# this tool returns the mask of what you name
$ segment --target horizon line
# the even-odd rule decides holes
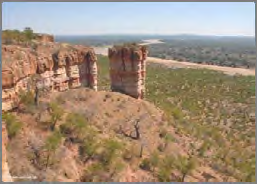
[[[51,35],[58,36],[118,36],[116,35],[121,36],[205,36],[222,37],[255,37],[255,35],[227,35],[209,34],[194,34],[186,33],[168,34],[160,34],[142,33],[106,33],[102,33],[100,34],[53,34]]]

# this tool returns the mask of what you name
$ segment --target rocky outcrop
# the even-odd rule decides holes
[[[36,40],[42,42],[54,42],[54,36],[53,35],[45,34],[36,34]]]
[[[8,163],[7,162],[7,157],[6,152],[7,154],[6,148],[8,139],[7,136],[7,132],[6,127],[4,122],[2,122],[2,181],[5,182],[11,182],[13,181],[9,171]]]
[[[145,94],[145,73],[146,71],[145,62],[147,55],[147,51],[146,47],[142,46],[134,45],[125,45],[121,46],[115,46],[108,51],[108,55],[110,62],[110,69],[111,87],[112,91],[121,92],[125,94],[129,95],[135,98],[143,99]]]
[[[97,65],[96,63],[97,59],[93,49],[81,46],[71,46],[63,44],[53,43],[39,43],[34,50],[29,48],[24,48],[20,46],[8,45],[2,45],[2,61],[3,65],[2,70],[2,110],[5,111],[13,109],[18,105],[19,97],[19,93],[22,91],[32,91],[36,88],[52,91],[64,91],[70,88],[74,88],[82,86],[91,88],[97,91]]]
[[[21,91],[25,91],[30,90],[31,86],[30,85],[30,76],[36,73],[37,67],[37,65],[36,60],[37,60],[36,56],[31,50],[17,46],[10,46],[2,45],[2,110],[8,110],[13,109],[16,105],[17,107],[18,99],[18,95]]]

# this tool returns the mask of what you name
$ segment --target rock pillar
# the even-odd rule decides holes
[[[120,92],[131,96],[138,99],[143,99],[145,95],[145,83],[146,71],[145,62],[147,55],[147,51],[146,47],[133,44],[129,45],[115,46],[109,49],[108,55],[110,63],[110,71],[111,87],[112,91]]]

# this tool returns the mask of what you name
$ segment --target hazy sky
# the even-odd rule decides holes
[[[32,3],[28,2],[4,2],[2,5],[2,29],[17,29],[21,30],[25,27],[30,27],[36,32],[48,33],[58,35],[76,35],[99,34],[113,34],[117,33],[124,34],[184,34],[225,35],[255,35],[255,4],[252,2],[215,2],[217,3],[205,2],[192,3],[186,2],[132,2],[109,2],[105,3],[101,2],[74,2],[70,3],[66,2],[36,2]]]

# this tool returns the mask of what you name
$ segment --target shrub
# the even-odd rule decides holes
[[[144,170],[149,171],[151,170],[151,162],[149,158],[144,158],[141,163],[140,166],[140,168]]]
[[[159,136],[161,137],[159,138],[164,138],[168,133],[166,129],[163,128],[160,132]]]
[[[163,167],[161,167],[158,172],[158,178],[160,182],[171,182],[171,171],[166,169]]]
[[[178,108],[173,108],[172,110],[172,114],[175,119],[179,120],[183,119],[183,115],[182,111]]]
[[[154,151],[156,152],[153,152],[153,154],[151,154],[150,158],[150,162],[153,169],[153,172],[158,165],[159,163],[160,158],[159,160],[159,156],[158,152]]]
[[[110,139],[106,139],[108,140],[105,140],[103,144],[104,148],[104,149],[101,156],[101,160],[103,164],[103,165],[107,166],[110,165],[117,156],[118,153],[122,147],[121,143],[118,142],[118,141]]]
[[[122,170],[124,167],[123,163],[119,162],[112,164],[112,166],[107,168],[103,163],[96,162],[96,163],[91,164],[85,171],[85,172],[81,179],[82,182],[102,182],[113,181],[116,174],[117,174],[122,171]]]
[[[10,138],[12,138],[16,136],[22,127],[22,123],[17,120],[15,116],[9,113],[6,113],[5,115],[4,113],[2,117],[3,119],[6,123],[6,125],[9,139]]]
[[[182,176],[181,177],[180,181],[183,182],[184,182],[185,177],[192,172],[195,168],[197,163],[195,158],[191,157],[187,158],[188,157],[181,156],[179,155],[177,159],[176,166],[176,168],[180,171]]]
[[[84,174],[81,179],[82,182],[98,182],[103,181],[104,178],[100,176],[103,175],[105,173],[106,173],[104,166],[100,163],[95,163],[91,164],[85,171]]]
[[[157,176],[158,176],[159,181],[164,182],[170,182],[171,180],[171,174],[172,170],[175,168],[175,160],[173,156],[165,156],[162,160],[162,162],[160,163]]]
[[[140,168],[144,170],[151,171],[153,171],[154,172],[156,167],[158,166],[159,162],[159,156],[157,152],[152,153],[154,154],[150,154],[152,155],[148,158],[143,159],[143,160],[140,165]]]
[[[88,140],[90,141],[84,141],[84,142],[80,147],[80,154],[82,157],[84,161],[85,162],[86,162],[90,159],[97,153],[97,149],[99,148],[99,144],[95,142]],[[85,158],[86,156],[86,160]]]
[[[76,113],[69,113],[67,116],[64,124],[60,125],[60,129],[63,134],[69,135],[73,138],[82,138],[86,136],[87,133],[88,135],[87,139],[88,138],[89,140],[89,137],[93,137],[95,134],[94,130],[90,129],[88,126],[87,120],[86,120],[84,116]],[[88,129],[87,131],[85,130]]]
[[[206,154],[205,153],[209,148],[211,143],[208,141],[204,141],[201,146],[198,150],[198,154],[201,158],[202,157]]]
[[[133,168],[137,168],[139,163],[142,159],[141,160],[141,155],[142,149],[141,144],[140,144],[133,143],[128,146],[125,147],[127,148],[123,151],[122,156],[123,160],[127,161]]]
[[[177,140],[170,134],[168,134],[164,137],[165,141],[166,142],[175,142]]]
[[[35,108],[35,100],[34,95],[32,91],[22,91],[22,89],[19,93],[20,104],[24,105],[25,109],[24,107],[25,112],[33,113],[33,111]]]
[[[51,117],[51,129],[54,130],[55,128],[55,124],[56,126],[57,121],[61,120],[62,117],[64,113],[63,109],[57,104],[57,103],[53,102],[49,104],[50,113]]]

